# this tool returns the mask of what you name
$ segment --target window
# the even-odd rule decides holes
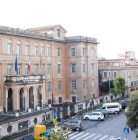
[[[61,49],[59,48],[57,48],[57,56],[61,56]]]
[[[37,44],[34,48],[34,55],[38,55],[38,47]]]
[[[39,70],[38,69],[39,65],[38,67],[38,64],[35,64],[34,67],[34,74],[36,74],[37,75]]]
[[[103,77],[107,77],[107,72],[103,72]]]
[[[62,85],[61,81],[58,81],[58,89],[60,92],[61,89],[61,85],[62,87],[61,83]]]
[[[86,51],[85,48],[82,48],[83,54],[84,57],[86,55]]]
[[[83,73],[87,72],[86,71],[86,68],[84,63],[83,65]]]
[[[18,75],[21,75],[21,64],[18,64]]]
[[[83,80],[83,88],[86,88],[86,80]]]
[[[44,56],[44,47],[40,47],[40,55],[43,56]]]
[[[76,64],[74,63],[72,64],[71,65],[71,71],[72,73],[76,73]]]
[[[61,74],[61,64],[58,64],[58,74]]]
[[[16,47],[16,52],[17,54],[21,54],[21,43],[19,42],[17,42]]]
[[[47,87],[48,85],[48,91],[51,91],[51,83],[49,81]]]
[[[29,45],[25,45],[25,55],[28,55],[29,53]]]
[[[50,56],[50,47],[48,47],[47,46],[46,51],[47,56]]]
[[[117,72],[114,72],[114,77],[118,76],[117,75]]]
[[[8,64],[7,67],[7,75],[12,75],[13,73],[13,65],[12,64]]]
[[[47,74],[50,74],[51,68],[51,64],[47,64]]]
[[[76,52],[75,48],[71,48],[71,56],[75,56]]]
[[[25,67],[25,75],[29,74],[28,73],[28,64],[26,64]]]
[[[77,86],[76,88],[76,80],[73,80],[72,83],[72,90],[76,90]]]
[[[42,74],[46,74],[46,68],[45,64],[42,64]]]
[[[60,29],[57,29],[57,36],[60,37],[61,35]]]
[[[111,71],[108,71],[108,77],[111,77]]]
[[[62,97],[59,97],[59,103],[62,103]]]
[[[7,45],[7,54],[12,54],[12,41],[10,40],[8,40]]]

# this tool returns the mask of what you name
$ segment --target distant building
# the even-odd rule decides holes
[[[31,122],[33,126],[36,123],[41,123],[43,119],[48,117],[51,112],[47,113],[50,106],[51,107],[58,112],[58,118],[70,116],[70,114],[76,113],[80,110],[85,108],[91,105],[92,101],[96,102],[99,95],[98,86],[98,70],[97,47],[97,40],[94,38],[80,36],[66,37],[66,30],[60,25],[56,25],[52,26],[48,26],[23,30],[16,28],[12,28],[0,26],[0,112],[5,114],[9,113],[18,116],[26,114],[30,112],[36,112],[41,110],[46,109],[44,112],[42,111],[41,114],[33,114],[33,117],[29,116],[24,117],[25,120],[21,120],[13,124],[15,125],[11,132],[6,133],[14,133],[14,131],[19,131],[18,126],[20,129],[24,129],[23,125],[19,127],[20,123],[27,127],[26,121]],[[6,124],[4,130],[0,129],[1,136],[7,134],[2,132],[7,130],[8,124]],[[30,71],[28,68],[28,63],[30,66]],[[17,61],[15,65],[15,63],[17,57]]]
[[[113,80],[117,77],[121,77],[125,79],[126,86],[127,90],[126,92],[128,92],[132,90],[136,90],[138,87],[138,65],[137,61],[135,57],[135,52],[131,51],[127,51],[129,52],[125,52],[125,54],[121,55],[119,55],[119,59],[99,59],[98,62],[98,68],[99,72],[102,76],[102,81]]]

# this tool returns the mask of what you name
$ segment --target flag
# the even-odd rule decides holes
[[[16,54],[15,65],[15,69],[17,76],[18,74],[18,61],[17,56]]]
[[[30,59],[29,57],[28,64],[28,71],[30,71]]]

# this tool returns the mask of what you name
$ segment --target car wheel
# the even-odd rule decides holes
[[[86,116],[85,120],[89,120],[88,116],[87,118]]]
[[[98,118],[98,121],[101,121],[101,118]]]
[[[76,128],[76,131],[80,131],[80,128]]]
[[[106,113],[105,115],[106,119],[108,116]]]
[[[118,114],[118,112],[116,111],[113,113]]]

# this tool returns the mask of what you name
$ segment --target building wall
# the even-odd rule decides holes
[[[18,62],[21,66],[21,76],[25,76],[25,68],[30,58],[31,70],[27,73],[30,75],[34,75],[33,78],[37,78],[37,75],[42,74],[42,65],[45,65],[45,70],[44,70],[46,78],[41,84],[43,91],[43,99],[42,101],[44,105],[48,104],[49,99],[52,100],[52,95],[54,99],[54,103],[59,103],[59,97],[62,97],[62,102],[68,101],[72,102],[72,96],[76,96],[78,101],[82,101],[85,99],[89,99],[94,97],[98,97],[98,77],[97,70],[98,72],[97,49],[97,44],[89,42],[74,41],[66,42],[58,40],[58,41],[34,38],[29,37],[25,36],[23,37],[15,35],[0,34],[0,82],[0,86],[3,88],[0,88],[1,95],[0,98],[0,106],[7,107],[7,102],[8,90],[10,87],[13,91],[13,97],[14,95],[13,102],[13,107],[14,111],[20,110],[20,96],[19,96],[21,88],[27,89],[23,96],[25,99],[26,106],[25,109],[27,111],[29,105],[28,104],[29,97],[26,95],[29,94],[29,90],[32,86],[34,88],[33,92],[34,100],[34,109],[36,109],[38,105],[38,101],[37,96],[39,83],[29,84],[31,83],[23,84],[16,84],[12,83],[11,85],[5,85],[5,83],[7,72],[7,65],[12,63],[12,72],[11,76],[16,76],[15,67],[15,60],[17,52],[16,47],[17,44],[20,44],[21,48],[21,53],[17,55],[18,59]],[[71,64],[76,62],[76,73],[74,74],[71,73]],[[12,53],[8,54],[7,48],[8,42],[12,43]],[[71,84],[72,80],[76,80],[77,89],[73,90]],[[71,48],[75,48],[76,52],[75,56],[71,56]],[[61,72],[62,73],[58,74],[58,64],[61,64]],[[61,86],[61,90],[58,89],[58,83],[60,80],[62,84]],[[57,56],[57,51],[58,49],[62,50],[60,56]],[[28,52],[29,53],[25,54],[25,48],[28,44]],[[34,74],[34,68],[35,66],[38,70],[37,74]],[[83,83],[84,79],[86,82],[86,86],[87,87],[83,88]],[[35,48],[37,46],[38,50],[36,55],[35,53]],[[83,64],[85,64],[85,72],[83,72]],[[50,90],[48,90],[48,85],[50,82]],[[48,72],[48,66],[50,64],[49,74]],[[85,49],[85,54],[83,54],[83,49]],[[43,46],[43,52],[40,51]],[[49,55],[48,52],[48,47],[49,49]]]
[[[138,70],[137,72],[138,66],[135,59],[133,60],[130,59],[128,62],[128,58],[127,57],[127,62],[126,64],[126,59],[110,59],[100,60],[98,61],[99,67],[98,65],[99,72],[102,76],[102,81],[113,80],[117,77],[121,77],[125,79],[126,86],[128,91],[125,91],[128,92],[131,90],[133,90],[137,89],[138,83]],[[106,76],[103,74],[106,73]],[[132,62],[129,62],[130,60]],[[116,74],[113,73],[115,72]]]

